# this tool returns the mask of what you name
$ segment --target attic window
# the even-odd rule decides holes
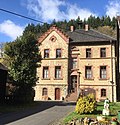
[[[52,42],[55,42],[57,38],[53,35],[50,39]]]

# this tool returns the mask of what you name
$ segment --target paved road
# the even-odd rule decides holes
[[[62,118],[70,112],[74,110],[75,106],[73,103],[56,102],[41,102],[40,106],[24,111],[19,112],[11,113],[0,115],[0,125],[51,125],[55,122]]]

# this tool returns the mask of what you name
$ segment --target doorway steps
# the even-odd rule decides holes
[[[77,92],[71,92],[73,93],[68,94],[65,99],[66,102],[76,102],[77,100]]]

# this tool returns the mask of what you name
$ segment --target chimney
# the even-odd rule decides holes
[[[70,31],[73,32],[74,30],[74,26],[72,24],[70,27]]]
[[[88,31],[89,29],[89,25],[87,24],[85,24],[85,31]]]

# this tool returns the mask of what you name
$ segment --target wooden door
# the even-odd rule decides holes
[[[72,76],[71,77],[71,91],[73,92],[77,92],[77,77],[78,76],[74,75]]]
[[[55,100],[60,100],[60,89],[59,88],[55,88]]]

